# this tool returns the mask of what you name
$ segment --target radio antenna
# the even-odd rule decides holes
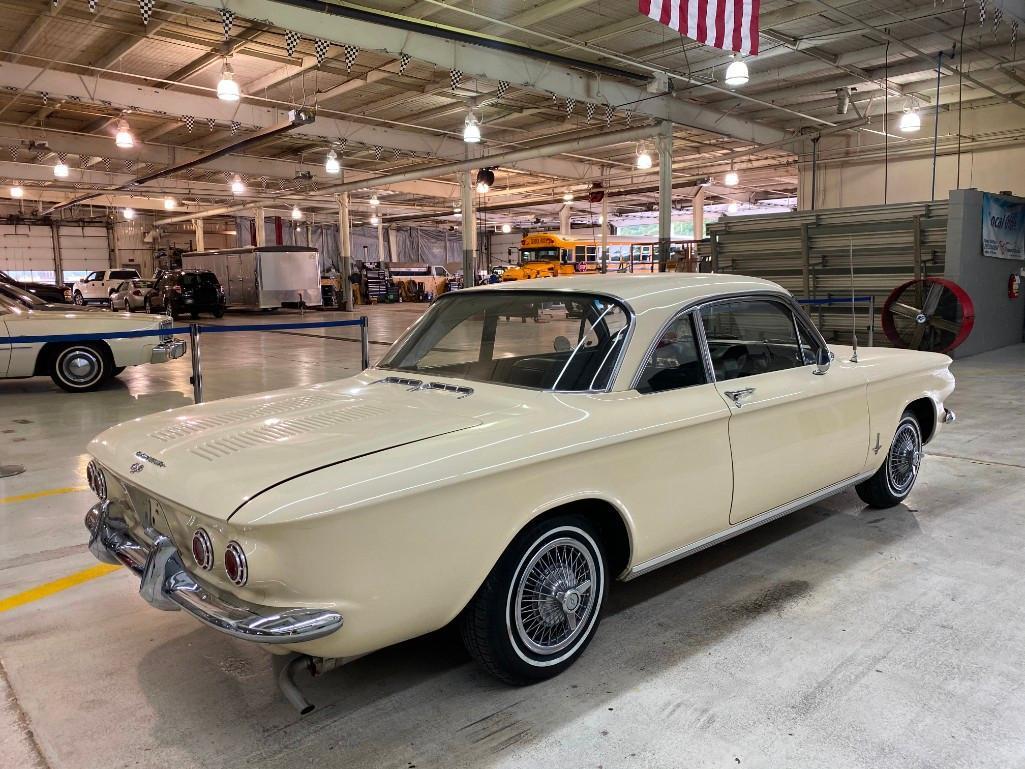
[[[850,277],[850,285],[851,291],[850,300],[851,308],[853,348],[850,362],[854,363],[858,363],[858,349],[857,320],[855,306],[855,283],[853,253],[853,237],[851,237],[849,251]]]

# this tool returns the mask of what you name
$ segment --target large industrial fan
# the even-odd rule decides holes
[[[883,331],[895,347],[946,353],[952,351],[968,337],[974,324],[974,308],[971,298],[962,288],[952,281],[936,277],[909,281],[897,287],[888,297],[883,307],[882,316]]]

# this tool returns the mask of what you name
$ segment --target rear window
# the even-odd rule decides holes
[[[155,281],[151,280],[145,280],[140,279],[131,281],[133,286],[139,288],[151,288],[155,285]]]
[[[215,274],[210,271],[205,273],[184,273],[181,277],[181,282],[183,286],[188,287],[219,285]]]
[[[109,275],[109,280],[128,280],[139,277],[137,270],[112,270]]]

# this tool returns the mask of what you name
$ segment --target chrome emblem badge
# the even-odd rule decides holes
[[[130,466],[130,473],[135,474],[141,472],[144,468],[144,464],[136,462]]]
[[[142,451],[137,451],[134,457],[149,463],[161,468],[166,467],[164,462]]]

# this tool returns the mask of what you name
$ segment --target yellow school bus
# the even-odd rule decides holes
[[[518,264],[503,273],[502,280],[506,281],[600,272],[602,259],[600,235],[593,237],[565,236],[555,233],[534,233],[524,237],[521,242]],[[608,250],[606,268],[608,273],[649,273],[658,271],[658,238],[635,236],[611,236],[607,237]],[[681,257],[690,256],[691,242],[673,241],[671,245],[670,259],[675,270]]]

